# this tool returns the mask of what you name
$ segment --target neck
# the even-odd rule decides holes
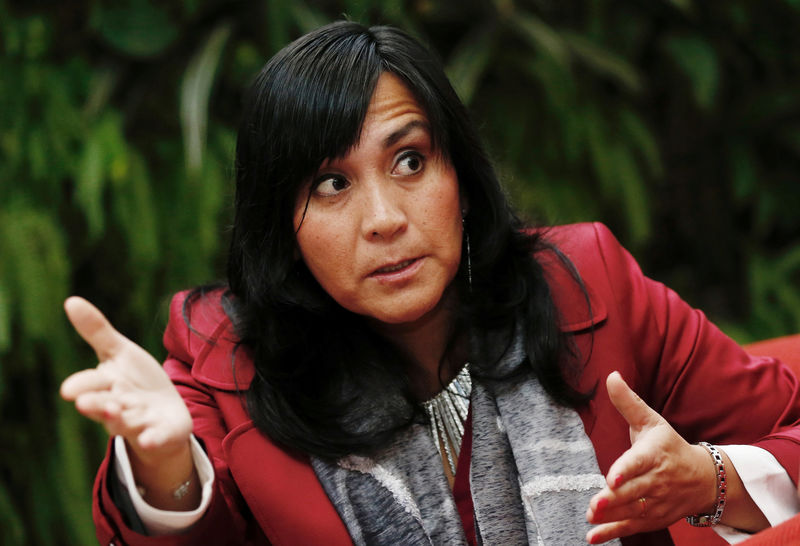
[[[409,357],[412,367],[407,371],[413,391],[420,400],[426,400],[440,391],[458,372],[464,362],[464,350],[456,347],[446,355],[453,336],[453,309],[455,305],[455,294],[448,290],[435,308],[416,321],[410,323],[396,324],[374,323],[374,329],[391,341]],[[442,367],[440,374],[440,363]]]

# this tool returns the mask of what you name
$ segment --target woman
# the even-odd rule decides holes
[[[290,44],[269,61],[251,88],[237,142],[235,217],[226,285],[176,296],[164,342],[170,354],[164,367],[114,330],[89,303],[74,297],[65,303],[69,319],[98,353],[99,367],[72,375],[62,384],[62,395],[115,435],[95,488],[95,520],[102,543],[369,543],[597,543],[625,536],[624,544],[670,544],[664,527],[685,516],[726,529],[758,530],[788,517],[797,507],[766,490],[776,484],[791,492],[800,462],[798,381],[776,361],[751,358],[666,288],[643,277],[633,260],[601,225],[568,226],[547,231],[526,231],[511,211],[464,110],[438,64],[422,46],[395,29],[342,22],[323,27]],[[735,445],[723,448],[688,443],[700,441]],[[729,398],[728,392],[752,393],[747,400]]]

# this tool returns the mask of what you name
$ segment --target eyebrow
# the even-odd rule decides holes
[[[421,119],[417,119],[409,122],[400,128],[388,135],[383,142],[383,148],[389,148],[407,136],[416,129],[421,129],[430,134],[430,127],[427,121]]]

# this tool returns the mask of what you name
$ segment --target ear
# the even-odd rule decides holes
[[[469,211],[469,200],[466,194],[463,189],[459,191],[459,199],[461,211],[462,218],[466,217]]]

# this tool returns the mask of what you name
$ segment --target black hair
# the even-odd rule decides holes
[[[355,452],[368,452],[385,443],[397,430],[422,417],[405,373],[408,363],[402,353],[371,329],[363,318],[342,308],[318,284],[297,255],[293,217],[298,196],[304,184],[325,159],[342,157],[357,143],[374,88],[381,73],[394,73],[408,86],[426,114],[435,148],[455,167],[461,193],[469,204],[465,227],[470,239],[472,290],[467,288],[465,259],[455,280],[459,301],[456,325],[463,339],[480,339],[484,332],[500,336],[499,351],[489,355],[473,342],[470,354],[473,374],[496,379],[494,365],[510,343],[518,324],[524,324],[525,348],[536,377],[559,403],[575,406],[585,399],[564,380],[563,365],[570,353],[568,339],[560,333],[557,315],[542,268],[532,256],[548,248],[538,232],[527,231],[511,209],[465,109],[433,54],[406,33],[390,27],[366,27],[350,22],[335,22],[305,35],[278,52],[258,74],[247,97],[237,140],[235,214],[228,264],[229,295],[226,306],[241,344],[248,347],[257,371],[246,396],[249,411],[257,427],[281,444],[324,457],[336,457]]]

